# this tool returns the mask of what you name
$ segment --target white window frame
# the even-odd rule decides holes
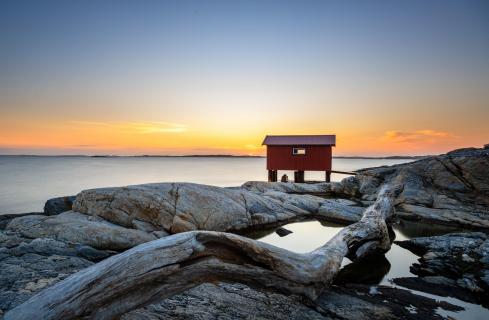
[[[293,147],[292,152],[293,155],[296,156],[301,156],[306,155],[306,148],[300,147]]]

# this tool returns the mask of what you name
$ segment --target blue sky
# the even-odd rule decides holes
[[[222,148],[239,149],[246,145],[255,145],[258,138],[267,133],[292,133],[339,132],[345,139],[345,153],[354,152],[353,139],[365,145],[361,137],[383,138],[385,132],[412,133],[429,130],[446,133],[458,141],[442,141],[440,151],[468,142],[474,145],[489,137],[484,120],[488,117],[489,67],[489,1],[23,1],[0,2],[0,106],[3,117],[4,137],[0,147],[27,150],[65,148],[64,142],[53,135],[41,139],[34,129],[27,136],[22,127],[34,121],[46,123],[40,130],[50,130],[58,123],[73,121],[96,122],[167,122],[187,125],[189,130],[176,137],[156,136],[158,152],[178,145],[165,142],[177,139],[184,148]],[[96,145],[110,149],[115,137],[101,141],[77,141],[76,145]],[[409,152],[439,151],[432,145],[420,150],[408,148]],[[382,153],[387,146],[367,150],[357,148],[363,152]],[[218,137],[229,134],[234,137],[237,144]],[[295,128],[283,124],[295,122]],[[236,128],[240,134],[230,132]]]

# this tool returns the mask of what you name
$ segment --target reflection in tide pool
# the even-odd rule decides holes
[[[312,221],[302,222],[292,223],[285,226],[286,229],[293,232],[287,236],[281,237],[272,230],[264,231],[265,235],[259,236],[255,233],[252,237],[260,240],[261,241],[299,253],[307,253],[321,246],[334,237],[343,226],[324,222]]]
[[[335,280],[335,284],[350,283],[361,283],[371,285],[382,285],[398,287],[426,297],[451,303],[463,307],[465,311],[453,312],[440,309],[438,312],[441,316],[456,319],[470,320],[477,319],[489,319],[489,311],[481,306],[465,302],[455,298],[438,296],[418,291],[408,289],[395,285],[390,281],[394,278],[407,277],[415,277],[409,270],[412,264],[417,262],[418,257],[400,246],[393,244],[390,251],[383,255],[354,263],[346,258],[342,262],[343,267]],[[264,242],[299,253],[307,253],[323,245],[338,233],[344,227],[340,225],[315,221],[308,221],[289,224],[283,227],[294,232],[282,238],[272,230],[262,231],[251,236]],[[401,221],[393,227],[397,240],[405,240],[415,237],[439,235],[462,230],[454,228],[429,225],[405,221]]]

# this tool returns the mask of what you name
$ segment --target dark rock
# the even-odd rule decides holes
[[[423,282],[430,282],[432,286],[440,285],[440,287],[432,290],[448,291],[450,287],[455,287],[469,292],[463,293],[459,290],[453,292],[452,294],[458,297],[463,297],[467,301],[489,301],[489,236],[484,233],[474,232],[472,233],[457,233],[440,236],[417,238],[405,241],[395,242],[400,246],[409,250],[420,257],[419,263],[413,264],[410,269],[412,273],[424,277]],[[414,284],[412,280],[397,280],[400,281],[409,282],[410,286],[423,285],[420,283]],[[438,278],[439,275],[447,279]]]
[[[437,301],[433,299],[414,294],[407,290],[383,286],[372,286],[356,284],[350,284],[341,286],[334,286],[319,297],[316,302],[321,308],[336,318],[341,319],[412,319],[416,320],[425,319],[444,319],[435,312],[440,308],[451,311],[459,311],[464,309],[460,307],[443,301]]]
[[[105,259],[114,254],[115,254],[119,253],[117,251],[101,250],[96,249],[92,247],[85,245],[78,245],[75,247],[76,253],[76,255],[81,257],[90,261],[97,262]]]
[[[394,226],[394,228],[407,238],[414,238],[431,236],[444,235],[449,233],[462,232],[471,232],[459,227],[448,225],[443,225],[431,223],[425,223],[400,219]]]
[[[72,207],[74,200],[75,202],[76,196],[66,196],[64,197],[53,198],[46,201],[44,208],[44,213],[47,215],[54,215],[67,211],[71,211]]]
[[[335,286],[324,292],[316,301],[306,301],[302,298],[294,296],[287,296],[276,293],[257,291],[247,286],[240,284],[204,284],[158,303],[134,310],[122,316],[122,320],[155,319],[279,319],[409,319],[415,320],[428,319],[443,319],[436,312],[438,308],[451,311],[458,311],[464,309],[455,305],[414,294],[406,290],[381,286],[355,285]]]
[[[389,271],[391,267],[391,265],[384,255],[375,255],[350,263],[342,268],[334,280],[334,284],[338,285],[351,283],[372,284],[378,284]],[[370,270],[367,272],[364,270]]]
[[[296,297],[254,290],[244,285],[238,284],[220,284],[204,284],[189,290],[182,294],[166,299],[159,303],[129,312],[121,317],[122,320],[165,319],[197,319],[201,320],[216,319],[273,319],[319,319],[324,320],[332,318],[302,304],[300,299]]]
[[[293,233],[293,232],[285,228],[281,227],[277,229],[276,228],[275,233],[281,237],[287,236],[288,235],[292,233]]]
[[[12,234],[4,231],[0,231],[0,309],[3,312],[12,308],[30,298],[34,293],[55,283],[65,278],[70,274],[87,267],[94,263],[77,255],[77,249],[65,243],[52,239],[28,239],[16,234]]]
[[[489,302],[482,296],[458,286],[456,281],[442,276],[427,276],[425,277],[411,277],[397,278],[391,279],[395,284],[410,289],[428,293],[444,297],[453,297],[471,303],[481,304],[487,307]]]

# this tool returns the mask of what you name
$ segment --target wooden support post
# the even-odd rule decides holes
[[[330,182],[331,178],[331,171],[326,171],[326,176],[325,174],[326,182]]]
[[[277,182],[277,170],[268,170],[268,181],[271,182]]]
[[[299,183],[304,183],[304,171],[294,171],[294,182]]]

